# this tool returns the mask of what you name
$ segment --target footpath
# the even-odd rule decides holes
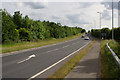
[[[78,78],[79,80],[83,80],[87,79],[90,80],[88,79],[95,80],[100,78],[100,69],[101,71],[100,66],[101,66],[100,63],[101,63],[100,60],[100,44],[97,40],[95,44],[93,44],[93,45],[90,49],[80,61],[73,69],[65,78],[66,79],[67,78],[71,79],[69,78]]]

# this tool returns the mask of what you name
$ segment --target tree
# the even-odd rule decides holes
[[[17,29],[19,29],[23,27],[22,23],[23,25],[22,14],[20,14],[20,11],[16,11],[15,13],[14,11],[13,19],[14,23],[18,26]]]
[[[101,34],[106,34],[105,38],[108,39],[111,37],[110,33],[110,29],[108,28],[102,28],[101,30]]]
[[[27,29],[30,29],[30,20],[28,16],[27,14],[23,20],[23,27]]]
[[[41,22],[40,20],[34,20],[29,18],[27,14],[25,17],[22,17],[22,14],[18,11],[14,12],[14,15],[12,16],[5,10],[3,11],[2,9],[2,17],[3,21],[2,23],[3,27],[2,30],[2,42],[8,42],[12,41],[17,42],[18,40],[25,41],[41,40],[43,40],[49,38],[62,38],[78,34],[78,33],[85,32],[85,29],[82,30],[82,28],[76,27],[63,26],[59,23],[52,22],[46,21]]]
[[[84,30],[83,28],[81,32],[82,33],[86,32],[85,28]]]
[[[120,27],[116,28],[114,28],[114,37],[116,40],[120,40]]]
[[[99,38],[100,38],[101,33],[100,29],[92,29],[91,32],[92,36]]]
[[[19,34],[16,29],[17,26],[15,25],[10,14],[8,14],[5,10],[3,11],[2,12],[2,42],[7,42],[14,41],[18,40],[19,36]]]

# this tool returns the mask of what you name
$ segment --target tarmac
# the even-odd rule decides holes
[[[99,41],[96,41],[95,45],[94,43],[93,45],[85,55],[80,61],[72,70],[65,78],[65,79],[66,80],[66,78],[70,78],[68,79],[74,78],[78,78],[79,80],[83,80],[87,79],[91,80],[90,79],[92,80],[95,79],[93,80],[100,79],[100,73],[101,67],[100,69],[101,64],[100,59],[100,45]]]

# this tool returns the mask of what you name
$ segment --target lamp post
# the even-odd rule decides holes
[[[113,0],[112,1],[112,40],[114,40],[114,26],[113,28],[114,24],[114,15],[113,11],[114,13],[113,4]]]
[[[100,30],[101,28],[101,12],[96,12],[100,14],[100,24],[99,22],[100,26]],[[101,38],[101,29],[100,31],[100,40]]]

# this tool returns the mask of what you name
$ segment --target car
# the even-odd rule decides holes
[[[89,37],[87,36],[83,39],[88,40],[89,40]]]

